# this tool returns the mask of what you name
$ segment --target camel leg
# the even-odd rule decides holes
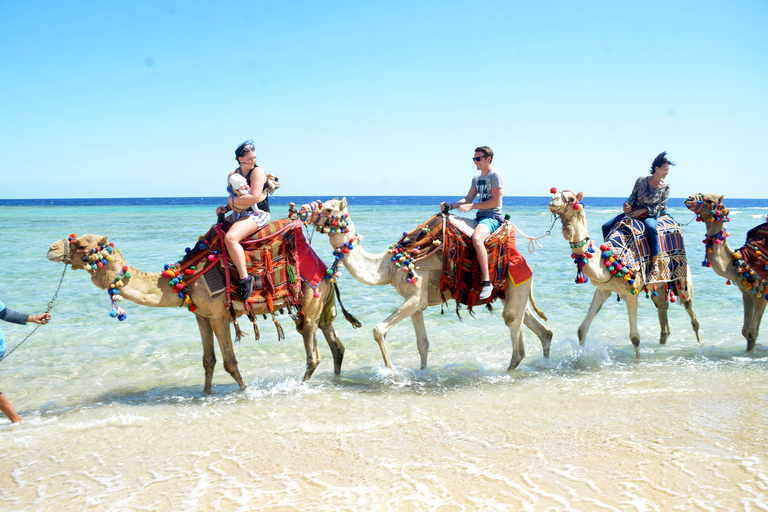
[[[698,342],[701,343],[699,331],[700,325],[696,314],[694,310],[693,299],[689,296],[683,303],[685,308],[688,313],[691,320],[691,324],[695,333]]]
[[[373,330],[374,338],[379,345],[386,366],[392,371],[394,371],[394,366],[389,355],[386,343],[386,336],[389,330],[401,321],[419,311],[420,301],[418,295],[414,295],[409,298],[397,309],[383,321],[376,325]]]
[[[211,325],[218,341],[222,357],[225,370],[230,374],[240,387],[241,390],[245,390],[247,386],[240,374],[232,342],[229,316],[222,318],[217,318],[211,319]]]
[[[766,307],[766,301],[762,298],[762,294],[758,297],[751,293],[747,292],[743,292],[744,314],[744,323],[742,333],[747,341],[747,351],[751,351],[754,347],[758,337],[759,332],[759,328],[764,311]]]
[[[532,314],[527,306],[524,317],[524,324],[537,335],[542,345],[543,353],[543,357],[549,358],[550,349],[552,337],[553,336],[552,331],[542,324],[535,315]]]
[[[216,362],[216,358],[214,348],[213,331],[210,321],[206,318],[196,315],[195,316],[201,336],[203,348],[203,363],[205,374],[205,378],[204,393],[209,394],[211,393],[212,378]]]
[[[756,304],[755,296],[748,292],[744,291],[742,293],[743,298],[744,316],[742,334],[747,341],[747,351],[751,351],[754,347],[756,340],[756,334],[752,332],[752,327],[754,323]]]
[[[505,306],[502,316],[506,325],[509,329],[513,348],[513,351],[508,371],[514,370],[525,357],[525,352],[521,328],[525,314],[526,306],[521,307],[508,300]]]
[[[624,301],[626,305],[629,318],[630,330],[630,339],[635,350],[636,356],[639,360],[640,356],[639,348],[640,342],[640,337],[637,328],[637,319],[638,299],[638,295],[631,295],[626,297]]]
[[[750,329],[750,332],[752,336],[752,344],[753,348],[757,340],[762,317],[767,305],[768,301],[765,300],[762,295],[755,298],[756,302],[752,325]]]
[[[341,370],[345,349],[335,330],[335,329],[332,323],[327,326],[321,326],[320,328],[331,350],[334,363],[334,374],[339,375]]]
[[[307,360],[306,369],[302,381],[305,382],[309,380],[320,362],[320,357],[317,345],[317,339],[316,335],[317,331],[317,325],[311,322],[306,322],[304,327],[301,333],[303,338]]]
[[[662,293],[658,293],[656,296],[652,296],[652,300],[657,309],[658,318],[661,329],[659,341],[660,344],[664,345],[668,339],[670,332],[668,317],[668,312],[669,304]]]
[[[413,324],[417,340],[417,345],[421,360],[421,370],[426,369],[429,349],[429,343],[427,335],[422,311],[416,311],[410,316]]]
[[[610,297],[611,293],[609,290],[603,290],[596,288],[591,305],[588,311],[587,315],[578,329],[578,335],[579,343],[582,347],[585,343],[586,336],[589,328],[593,320],[606,300]]]

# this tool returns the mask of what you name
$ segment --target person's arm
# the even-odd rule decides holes
[[[9,322],[18,324],[25,325],[30,317],[29,315],[12,310],[6,307],[0,310],[0,319]]]
[[[474,209],[492,209],[497,207],[500,203],[503,196],[503,187],[492,187],[492,193],[491,198],[483,202],[479,203],[465,203],[461,206],[459,206],[459,211],[465,212]]]
[[[12,310],[6,307],[0,310],[0,319],[9,322],[24,325],[29,322],[40,324],[47,323],[51,316],[49,313],[44,313],[36,315],[30,315]]]
[[[472,186],[469,191],[465,197],[456,202],[450,203],[446,201],[440,204],[443,206],[448,205],[451,210],[455,208],[460,208],[460,206],[467,203],[471,201],[476,197],[477,193],[477,187]],[[466,210],[459,210],[462,211],[468,211]]]
[[[630,195],[623,205],[623,211],[628,214],[630,213],[632,209],[637,203],[638,197],[641,191],[641,187],[643,184],[644,177],[643,179],[642,177],[637,179],[633,187],[632,191]]]

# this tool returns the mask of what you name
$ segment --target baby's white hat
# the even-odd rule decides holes
[[[233,191],[237,191],[241,187],[244,185],[247,185],[247,180],[241,175],[237,173],[233,173],[229,178],[229,182],[233,189]]]

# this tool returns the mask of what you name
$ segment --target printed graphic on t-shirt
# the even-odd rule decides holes
[[[481,203],[482,202],[486,201],[492,197],[492,188],[490,185],[490,180],[481,177],[478,179],[477,184],[478,195]]]

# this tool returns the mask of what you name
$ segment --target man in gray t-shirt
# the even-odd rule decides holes
[[[503,222],[502,211],[504,176],[490,165],[494,156],[492,149],[486,146],[475,148],[473,160],[479,172],[473,177],[470,190],[464,198],[455,203],[443,202],[441,206],[449,206],[450,209],[457,208],[461,213],[465,213],[473,209],[478,210],[476,217],[478,223],[472,235],[472,240],[482,274],[482,288],[479,299],[484,300],[490,296],[493,290],[490,280],[487,252],[484,244],[489,237]],[[479,202],[471,203],[476,197]]]

